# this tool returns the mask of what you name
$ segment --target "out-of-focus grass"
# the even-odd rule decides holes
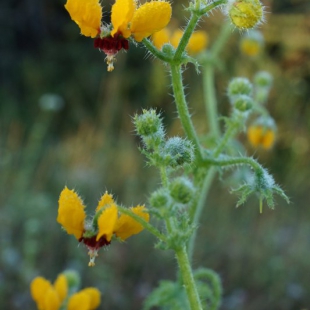
[[[16,61],[6,76],[1,76],[0,95],[0,239],[1,245],[0,268],[0,304],[3,309],[34,309],[29,293],[29,284],[32,278],[39,274],[52,279],[65,268],[74,268],[81,272],[84,286],[96,286],[101,290],[103,298],[101,309],[140,309],[143,298],[162,279],[169,279],[175,276],[174,258],[171,253],[153,249],[155,239],[146,232],[121,244],[112,244],[107,251],[102,251],[95,268],[88,268],[86,249],[77,246],[76,240],[62,231],[56,221],[58,196],[64,185],[76,189],[85,200],[88,209],[94,208],[100,196],[106,189],[112,192],[120,203],[131,205],[147,202],[147,196],[159,183],[158,175],[151,167],[145,167],[144,159],[137,149],[139,142],[134,134],[131,117],[145,107],[156,107],[162,111],[169,135],[183,134],[175,117],[173,101],[169,94],[169,77],[165,68],[156,61],[144,58],[145,50],[132,46],[127,54],[119,55],[115,71],[107,75],[103,55],[92,49],[92,42],[79,36],[77,30],[59,6],[50,11],[62,27],[44,18],[45,32],[40,28],[41,41],[34,35],[36,43],[33,47],[20,40],[16,42],[24,46],[21,53],[11,36],[5,35],[6,41]],[[292,202],[289,206],[279,200],[275,211],[266,210],[259,216],[257,199],[251,198],[245,206],[235,209],[236,197],[229,194],[230,183],[217,181],[213,186],[199,229],[194,265],[214,268],[222,277],[224,288],[223,310],[302,309],[309,305],[308,259],[310,231],[310,212],[308,206],[310,170],[309,165],[309,133],[310,127],[309,90],[310,76],[309,41],[296,39],[297,35],[301,37],[307,26],[306,20],[302,15],[280,16],[270,15],[263,31],[266,37],[266,50],[264,56],[253,62],[240,54],[237,46],[238,32],[233,34],[223,54],[226,67],[216,72],[220,114],[227,115],[229,107],[224,88],[231,77],[241,75],[251,78],[257,69],[269,70],[275,78],[268,108],[278,125],[278,139],[274,148],[268,152],[254,150],[248,146],[244,134],[238,138],[248,147],[248,154],[254,154],[270,171],[290,196]],[[204,119],[200,77],[190,65],[184,76],[189,87],[188,97],[197,130],[203,135],[209,126]],[[43,94],[56,93],[65,104],[58,112],[41,109],[38,103]],[[222,22],[220,13],[201,25],[210,33],[212,43]],[[296,20],[299,28],[282,37],[278,35],[285,27],[292,28],[292,17]],[[4,50],[4,59],[11,59],[8,50]]]

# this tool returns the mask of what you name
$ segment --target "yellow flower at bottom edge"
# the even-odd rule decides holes
[[[100,4],[99,0],[67,0],[65,7],[69,13],[71,18],[79,27],[82,35],[94,38],[100,33],[100,29],[102,16],[102,8]]]
[[[30,286],[31,292],[32,297],[36,303],[39,310],[59,310],[63,305],[63,303],[66,298],[68,294],[68,285],[66,275],[60,274],[53,285],[47,280],[42,277],[37,277],[32,281]],[[91,287],[82,290],[76,293],[69,297],[68,302],[67,310],[94,310],[100,305],[101,299],[100,293],[98,289]]]
[[[40,310],[59,310],[63,301],[66,297],[68,293],[68,286],[67,281],[65,276],[60,274],[53,285],[47,280],[42,277],[37,277],[32,281],[30,286],[31,292],[32,297]]]
[[[251,125],[248,130],[247,133],[248,139],[253,146],[256,147],[262,147],[267,150],[271,148],[274,144],[275,140],[275,132],[272,128],[268,128],[261,125]]]

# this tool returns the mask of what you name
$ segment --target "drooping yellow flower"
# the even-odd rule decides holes
[[[267,128],[261,125],[253,125],[251,126],[250,126],[247,132],[248,139],[251,144],[255,147],[261,147],[267,150],[271,148],[273,145],[275,141],[275,131],[271,128]]]
[[[38,310],[58,310],[63,309],[65,303],[68,297],[68,302],[66,309],[71,310],[93,310],[97,308],[100,304],[100,292],[95,288],[90,287],[83,290],[70,296],[68,296],[69,291],[68,288],[68,282],[66,277],[64,274],[60,274],[53,285],[47,280],[42,277],[37,277],[31,282],[30,289],[33,300],[36,302]]]
[[[107,192],[102,196],[97,206],[95,215],[91,220],[87,221],[83,203],[79,196],[73,191],[65,187],[60,195],[57,221],[62,225],[69,234],[74,234],[78,240],[86,245],[89,251],[88,253],[90,257],[89,266],[95,266],[94,262],[100,248],[109,245],[113,235],[124,241],[131,236],[140,232],[143,230],[143,226],[131,217],[126,215],[119,215],[118,208],[113,199],[113,196]],[[130,209],[131,211],[142,218],[146,221],[149,221],[149,216],[144,206],[138,206]]]
[[[57,222],[61,224],[68,234],[73,234],[78,240],[82,237],[84,230],[84,223],[86,216],[84,209],[85,207],[80,197],[72,190],[69,190],[66,186],[60,196],[59,200],[59,204]]]
[[[67,11],[68,11],[70,15],[72,20],[80,27],[81,33],[82,35],[94,38],[100,33],[100,29],[102,16],[102,8],[100,4],[99,0],[67,0],[65,7]]]

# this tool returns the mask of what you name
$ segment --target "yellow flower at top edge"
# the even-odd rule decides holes
[[[42,277],[36,277],[31,283],[30,287],[31,295],[33,299],[36,303],[39,310],[60,310],[66,302],[67,297],[68,299],[68,305],[66,309],[70,310],[74,310],[78,309],[83,310],[93,310],[97,308],[100,304],[100,293],[98,289],[90,287],[82,290],[82,291],[75,293],[70,296],[68,296],[69,290],[67,277],[63,274],[60,274],[57,278],[54,284]]]
[[[65,7],[72,18],[80,28],[82,34],[90,37],[95,38],[94,44],[95,48],[102,50],[107,56],[108,71],[112,71],[114,68],[113,64],[115,55],[122,49],[128,50],[129,46],[127,39],[131,36],[139,43],[145,38],[162,29],[169,23],[172,12],[171,3],[164,1],[155,1],[147,2],[138,7],[136,0],[117,0],[112,7],[111,18],[111,25],[101,25],[102,13],[102,8],[98,0],[67,0]]]
[[[68,234],[73,234],[78,240],[86,245],[89,251],[90,261],[89,266],[94,266],[94,262],[100,248],[110,244],[113,236],[114,235],[121,240],[125,240],[131,236],[137,234],[143,230],[143,226],[131,217],[123,214],[119,215],[118,208],[114,200],[112,195],[106,192],[101,198],[96,209],[95,216],[90,220],[86,220],[85,208],[81,199],[74,191],[65,187],[60,195],[57,221],[61,224]],[[149,220],[149,215],[146,211],[145,206],[138,206],[131,208],[131,211],[148,222]]]
[[[99,0],[68,0],[65,6],[66,9],[69,13],[72,20],[76,22],[76,23],[80,28],[82,35],[87,36],[94,38],[100,33],[100,29],[102,16],[102,8],[100,4]]]

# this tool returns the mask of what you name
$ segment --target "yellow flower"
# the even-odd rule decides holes
[[[131,217],[126,215],[119,215],[117,206],[113,199],[112,195],[106,192],[101,198],[97,206],[95,215],[90,221],[86,221],[86,215],[83,208],[85,208],[81,199],[74,191],[65,187],[60,195],[57,221],[64,227],[68,234],[73,234],[78,240],[86,245],[89,251],[88,253],[90,257],[89,266],[95,266],[94,262],[100,248],[109,245],[113,235],[124,241],[132,235],[137,234],[143,230],[143,226]],[[138,206],[131,208],[131,211],[142,218],[146,221],[149,221],[149,216],[144,206]]]
[[[271,148],[274,144],[276,136],[276,127],[275,123],[273,119],[269,117],[259,117],[254,123],[250,125],[247,131],[247,133],[248,139],[252,146],[257,147],[261,147],[267,150]]]
[[[183,33],[183,31],[179,30],[174,31],[172,35],[170,34],[169,29],[165,28],[159,32],[155,33],[152,37],[153,44],[159,49],[161,49],[164,44],[170,42],[173,47],[177,48],[182,37]],[[195,31],[190,38],[187,46],[186,49],[189,54],[193,55],[197,54],[206,49],[208,42],[208,36],[206,32],[201,30],[197,31]]]
[[[237,27],[241,29],[247,29],[252,28],[263,21],[263,6],[259,0],[229,0],[226,9],[229,16],[233,24]]]
[[[65,6],[66,10],[68,11],[70,15],[72,20],[80,27],[81,32],[84,36],[88,36],[94,38],[100,33],[100,29],[102,16],[102,8],[100,4],[99,0],[68,0]]]
[[[115,4],[112,7],[111,21],[113,28],[110,35],[113,37],[117,34],[121,34],[124,38],[128,38],[131,34],[137,42],[141,42],[145,38],[162,29],[169,23],[172,11],[171,4],[164,1],[155,1],[147,2],[137,8],[135,0],[116,0]]]
[[[81,238],[84,231],[84,223],[86,216],[84,209],[85,207],[80,197],[72,190],[69,190],[66,186],[60,196],[59,201],[59,205],[57,221],[59,223],[64,227],[68,234],[73,234],[77,239]]]
[[[162,29],[167,25],[170,20],[172,11],[171,4],[164,1],[153,1],[145,3],[138,8],[136,0],[117,0],[112,7],[111,18],[111,25],[106,26],[101,24],[102,14],[102,8],[98,0],[67,0],[65,7],[73,20],[77,23],[83,35],[95,38],[94,47],[100,49],[107,55],[106,59],[108,66],[108,71],[112,71],[114,68],[115,55],[122,49],[128,50],[129,46],[127,39],[131,36],[139,43],[145,38]]]
[[[37,277],[31,282],[30,289],[33,300],[35,301],[39,310],[59,310],[67,302],[65,302],[68,297],[68,284],[66,276],[60,273],[53,286],[49,281],[42,277]],[[100,292],[95,288],[90,288],[83,289],[83,290],[70,296],[68,300],[68,305],[66,309],[71,310],[93,310],[97,308],[100,304]]]
[[[258,55],[261,52],[263,45],[264,42],[262,34],[258,31],[254,30],[250,30],[245,34],[244,34],[241,40],[240,45],[240,49],[243,54],[247,56],[254,57]]]

